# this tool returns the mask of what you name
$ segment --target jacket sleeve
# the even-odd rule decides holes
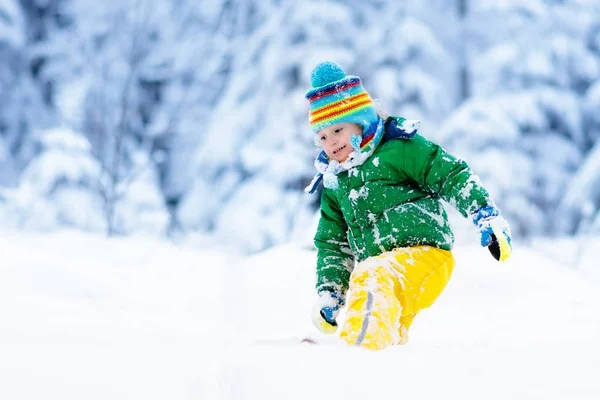
[[[412,140],[404,141],[402,161],[403,170],[409,177],[417,182],[422,188],[438,195],[457,209],[466,218],[485,205],[495,205],[487,190],[482,185],[477,175],[475,175],[465,161],[457,158],[449,154],[440,146],[417,134]]]
[[[348,228],[337,201],[332,195],[328,189],[324,189],[321,198],[321,214],[316,234],[314,239],[314,243],[317,249],[317,279],[316,288],[318,293],[320,294],[326,291],[337,292],[343,297],[348,288],[349,280],[354,263],[354,257],[347,240],[347,232]]]

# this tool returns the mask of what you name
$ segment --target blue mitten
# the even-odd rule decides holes
[[[344,299],[337,292],[326,292],[322,293],[315,305],[312,318],[315,325],[320,331],[326,334],[334,334],[337,330],[338,326],[336,320],[340,310],[344,303]]]
[[[501,217],[498,209],[492,206],[486,206],[481,208],[472,215],[473,222],[481,232],[481,245],[488,248],[490,252],[497,261],[506,261],[510,256],[512,251],[510,227],[505,219]]]

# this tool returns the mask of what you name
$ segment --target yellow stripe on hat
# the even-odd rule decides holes
[[[359,93],[355,95],[340,99],[340,100],[330,103],[326,105],[312,110],[311,112],[314,114],[319,114],[333,108],[339,107],[346,103],[354,102],[365,97],[369,97],[368,93],[363,91],[364,92]]]
[[[350,115],[367,108],[372,107],[372,105],[370,101],[363,104],[358,104],[348,109],[343,109],[326,115],[318,119],[311,119],[310,124],[314,124],[323,122],[329,119],[338,119]]]
[[[372,102],[368,94],[369,93],[361,93],[361,94],[346,98],[333,103],[327,105],[318,109],[311,111],[311,120],[316,120],[321,118],[326,115],[331,113],[335,113],[343,109],[349,108],[354,106],[357,104],[361,104],[367,102]]]
[[[320,120],[329,118],[332,115],[343,113],[349,110],[354,109],[360,106],[372,104],[372,101],[368,94],[365,93],[351,98],[336,102],[336,103],[311,112],[310,119],[310,123],[316,122]]]

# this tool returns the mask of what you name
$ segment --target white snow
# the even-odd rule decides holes
[[[4,232],[0,236],[3,257],[0,276],[0,399],[302,399],[334,396],[345,400],[390,398],[531,399],[596,399],[600,397],[600,321],[598,288],[600,276],[595,267],[598,253],[593,238],[586,243],[541,241],[532,248],[516,247],[512,260],[504,264],[496,263],[484,248],[462,246],[456,250],[457,265],[448,287],[433,307],[422,312],[414,322],[407,345],[376,352],[342,346],[320,336],[312,326],[310,317],[314,300],[314,267],[316,254],[312,249],[289,244],[241,260],[213,252],[191,250],[152,240],[130,239],[111,240],[69,232],[43,236]],[[573,251],[584,251],[577,268],[570,267]],[[305,335],[321,341],[323,346],[297,343]]]
[[[215,340],[222,311],[221,302],[220,271],[228,258],[218,254],[180,249],[156,241],[127,239],[111,240],[67,232],[50,236],[26,235],[6,232],[0,235],[3,258],[0,269],[0,399],[182,399],[201,394],[203,399],[218,398],[217,375],[222,342]]]

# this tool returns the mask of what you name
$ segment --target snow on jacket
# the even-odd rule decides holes
[[[338,174],[337,188],[323,188],[321,200],[321,215],[314,242],[318,250],[317,263],[317,292],[338,291],[344,294],[348,287],[349,278],[355,262],[401,247],[428,245],[447,250],[452,250],[454,238],[441,200],[445,200],[467,217],[480,208],[493,203],[487,191],[465,162],[449,154],[438,145],[417,134],[409,138],[388,139],[392,135],[386,122],[386,130],[382,141],[371,156],[362,164]]]

